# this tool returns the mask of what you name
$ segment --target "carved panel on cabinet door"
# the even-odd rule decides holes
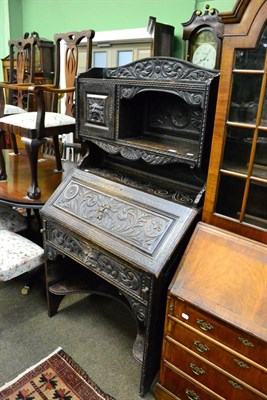
[[[105,119],[105,111],[107,96],[102,95],[88,94],[87,95],[87,121],[94,124],[107,126],[107,122]]]

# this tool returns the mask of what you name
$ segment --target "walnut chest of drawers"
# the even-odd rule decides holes
[[[185,399],[194,400],[213,399],[242,400],[267,399],[267,348],[266,344],[267,330],[266,325],[267,301],[267,247],[263,244],[228,232],[200,222],[196,227],[170,286],[168,292],[160,375],[155,391],[157,400]]]

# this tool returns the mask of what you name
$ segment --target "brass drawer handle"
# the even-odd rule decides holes
[[[195,375],[203,375],[205,372],[205,370],[204,370],[196,365],[197,364],[190,363],[190,367],[192,371]]]
[[[239,341],[243,344],[248,347],[255,347],[253,343],[252,343],[248,340],[244,338],[240,337],[238,337]]]
[[[188,399],[193,400],[201,400],[199,396],[192,390],[188,389],[186,389],[185,392],[186,394]]]
[[[202,330],[206,331],[210,331],[214,329],[214,328],[210,323],[203,321],[205,320],[197,319],[197,323]]]
[[[242,360],[234,359],[235,363],[237,363],[239,367],[240,366],[241,368],[245,368],[249,369],[250,367],[244,362]]]
[[[194,341],[194,345],[199,352],[205,352],[209,351],[209,348],[205,345],[201,343],[198,341]]]
[[[171,304],[169,306],[169,310],[171,313],[174,309],[174,306],[175,305]]]
[[[233,388],[239,390],[243,390],[242,386],[235,382],[231,380],[228,380],[228,381]]]

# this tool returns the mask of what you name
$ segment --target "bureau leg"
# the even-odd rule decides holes
[[[133,355],[136,360],[141,363],[143,362],[144,351],[145,335],[143,327],[139,326],[141,324],[138,324],[138,330],[137,334],[133,347]]]
[[[48,291],[47,296],[48,315],[50,317],[51,317],[57,313],[59,306],[61,302],[65,296],[63,295],[57,295],[52,293]]]

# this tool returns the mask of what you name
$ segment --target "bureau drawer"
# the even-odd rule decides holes
[[[176,321],[169,316],[165,334],[169,335],[165,340],[174,340],[180,343],[202,357],[217,365],[231,374],[238,377],[241,380],[258,390],[264,393],[267,393],[267,375],[265,371],[250,363],[248,359],[243,359],[238,354],[234,354],[226,350],[227,349],[215,344],[206,336],[199,333],[198,331],[187,328],[181,321]],[[164,350],[163,350],[165,358],[169,358]],[[175,366],[179,360],[175,360]],[[171,356],[175,357],[175,353]]]
[[[188,379],[182,375],[181,371],[175,370],[167,363],[163,361],[161,365],[160,376],[160,385],[173,394],[175,399],[184,400],[207,400],[222,399],[222,397],[218,396],[210,391],[209,392],[199,387]],[[156,400],[161,400],[166,398],[164,397],[158,396],[157,393],[163,392],[156,389],[156,396]]]
[[[179,320],[203,333],[203,332],[208,336],[236,351],[246,357],[258,363],[266,368],[267,364],[267,349],[266,342],[264,342],[258,338],[240,330],[213,316],[200,310],[185,302],[170,298],[168,304],[168,308],[167,312]]]
[[[191,378],[195,380],[226,399],[240,400],[249,399],[247,400],[267,399],[267,396],[258,392],[254,392],[252,387],[247,387],[235,377],[229,374],[227,375],[220,369],[216,369],[215,365],[207,363],[204,359],[197,357],[183,348],[165,339],[165,346],[164,355],[167,361],[175,367],[182,371]]]
[[[82,238],[69,230],[62,227],[48,220],[46,223],[46,244],[54,247],[61,253],[66,255],[107,281],[127,294],[134,295],[136,299],[142,301],[145,306],[147,306],[152,284],[152,278],[142,271],[135,268],[121,260],[120,260],[100,247],[96,246],[93,242],[86,241]]]

